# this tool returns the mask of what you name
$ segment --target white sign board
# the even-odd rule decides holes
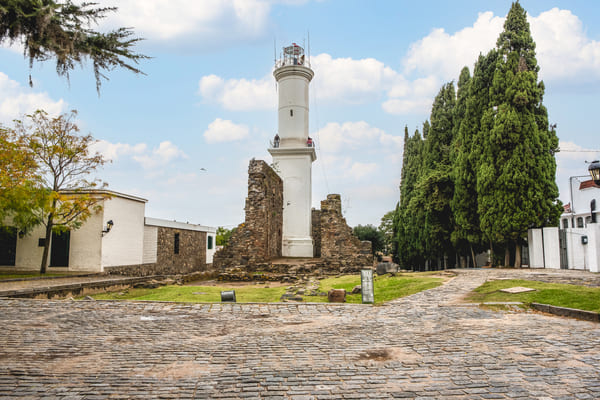
[[[361,283],[362,303],[366,303],[373,304],[374,302],[374,297],[373,274],[373,270],[369,269],[361,269]]]

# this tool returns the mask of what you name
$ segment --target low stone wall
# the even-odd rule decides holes
[[[157,252],[156,263],[147,263],[147,264],[104,267],[104,272],[110,275],[141,276],[166,275],[183,275],[198,272],[212,272],[213,268],[211,264],[206,264],[206,232],[173,228],[169,227],[158,227],[157,238]],[[178,241],[177,252],[175,250],[175,241]]]
[[[245,208],[245,222],[239,225],[224,248],[216,252],[213,258],[213,264],[216,269],[242,265],[243,266],[267,262],[272,259],[281,256],[283,213],[283,183],[281,179],[263,160],[250,160],[248,172],[248,195]]]

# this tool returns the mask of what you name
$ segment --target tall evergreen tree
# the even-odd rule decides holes
[[[441,88],[433,103],[430,119],[430,125],[424,148],[423,158],[424,164],[417,190],[415,208],[413,212],[423,210],[420,226],[423,236],[423,246],[427,258],[431,261],[444,259],[444,267],[446,267],[446,258],[452,252],[451,235],[454,224],[450,204],[453,194],[453,185],[451,177],[451,164],[450,149],[453,139],[454,111],[456,103],[456,97],[453,83],[448,83]]]
[[[555,179],[556,164],[554,154],[558,146],[557,134],[548,128],[547,110],[542,104],[544,89],[543,82],[537,82],[539,68],[535,55],[535,44],[531,36],[525,10],[516,1],[512,5],[497,43],[498,55],[490,93],[490,102],[481,119],[480,146],[477,150],[480,154],[477,175],[478,209],[481,229],[489,241],[515,245],[515,267],[521,267],[520,243],[528,228],[557,224],[560,214],[560,207]]]
[[[413,269],[419,264],[417,247],[418,241],[418,229],[415,228],[415,215],[411,213],[409,207],[422,166],[422,153],[423,141],[417,129],[412,137],[408,137],[408,128],[405,128],[403,162],[400,189],[400,201],[398,206],[395,226],[396,236],[397,259],[399,264],[404,267]]]

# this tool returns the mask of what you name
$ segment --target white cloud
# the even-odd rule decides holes
[[[61,99],[57,101],[51,99],[47,93],[43,92],[36,92],[32,89],[23,87],[17,82],[12,80],[5,74],[0,71],[0,122],[4,123],[8,123],[24,114],[31,113],[39,109],[45,110],[49,115],[57,115],[64,111],[67,105],[65,101]]]
[[[356,162],[352,164],[350,169],[349,174],[356,179],[361,179],[370,175],[374,173],[378,169],[378,165],[375,163],[366,163]]]
[[[492,12],[480,13],[474,24],[451,35],[441,28],[434,29],[429,35],[411,45],[407,55],[403,61],[405,74],[416,72],[420,75],[434,75],[443,81],[457,79],[461,69],[467,64],[471,69],[480,52],[485,54],[494,47],[497,39],[503,28],[504,18],[494,16]]]
[[[187,158],[187,155],[175,145],[169,141],[164,141],[159,144],[159,146],[153,149],[151,154],[134,155],[133,159],[142,165],[143,168],[149,169],[166,165],[176,158]]]
[[[237,141],[246,138],[249,134],[249,129],[247,126],[240,124],[236,124],[229,120],[225,120],[218,118],[209,124],[208,128],[204,133],[205,140],[209,143],[226,142]]]
[[[258,80],[234,79],[225,80],[222,78],[213,74],[202,77],[199,82],[199,92],[205,100],[219,104],[228,110],[244,110],[242,111],[254,110],[275,109],[276,105],[276,99],[275,82],[271,75]]]
[[[587,81],[600,78],[600,42],[588,38],[580,19],[568,10],[561,10],[555,8],[542,13],[537,17],[528,16],[532,34],[537,46],[538,62],[541,67],[540,74],[542,78],[549,80],[563,79]]]
[[[134,27],[136,34],[147,39],[164,41],[190,38],[204,46],[214,46],[218,43],[249,40],[262,36],[269,23],[270,2],[263,0],[205,0],[193,2],[185,0],[154,0],[150,1],[130,0],[102,0],[98,2],[103,6],[118,6],[118,12],[113,14],[103,22],[111,26],[129,26]]]
[[[323,151],[330,153],[338,152],[344,147],[353,149],[374,146],[378,147],[380,143],[386,143],[395,142],[394,137],[375,127],[370,126],[366,121],[359,121],[357,122],[346,122],[342,124],[335,122],[329,123],[317,132],[312,135],[318,139],[319,148]]]
[[[103,155],[105,159],[113,161],[118,159],[119,156],[127,156],[137,154],[141,154],[145,152],[148,146],[144,143],[140,143],[133,145],[122,143],[112,143],[105,140],[99,140],[91,146],[91,152],[93,153],[97,152]]]
[[[333,58],[328,54],[324,53],[311,58],[312,68],[316,71],[313,86],[318,99],[334,99],[338,101],[353,103],[362,103],[373,97],[378,96],[399,78],[397,72],[376,59],[368,58],[356,60],[351,58]]]

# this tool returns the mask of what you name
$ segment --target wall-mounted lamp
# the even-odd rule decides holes
[[[591,162],[588,168],[588,170],[593,180],[596,184],[596,185],[600,185],[600,161],[596,160]]]
[[[112,220],[108,220],[110,221],[107,221],[106,226],[102,231],[102,235],[103,237],[105,233],[106,234],[111,231],[112,227],[114,226],[114,222]]]

